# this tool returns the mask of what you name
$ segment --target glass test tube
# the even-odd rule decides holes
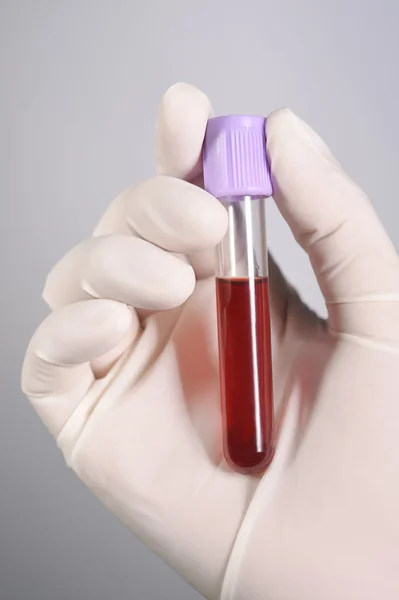
[[[264,117],[242,116],[212,118],[208,123],[204,146],[204,172],[205,188],[222,202],[228,212],[228,230],[217,250],[216,285],[221,403],[222,413],[224,454],[227,462],[234,470],[244,473],[255,473],[264,471],[271,462],[274,452],[274,416],[272,378],[270,323],[265,206],[266,198],[272,194],[272,189],[266,154],[265,121]]]

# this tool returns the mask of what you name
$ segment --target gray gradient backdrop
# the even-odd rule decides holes
[[[397,246],[399,241],[397,185],[399,117],[398,54],[398,6],[395,0],[195,0],[46,0],[0,0],[0,95],[1,315],[0,518],[0,600],[193,600],[199,596],[117,522],[65,468],[59,452],[18,388],[21,360],[30,335],[47,312],[40,295],[46,272],[63,253],[88,235],[110,200],[124,187],[153,173],[153,130],[158,101],[165,88],[180,79],[197,84],[211,96],[217,112],[267,112],[286,104],[310,122],[326,139],[352,176],[367,190]],[[278,260],[309,302],[322,311],[322,302],[305,256],[297,249],[285,225],[272,205],[269,212],[269,238]]]

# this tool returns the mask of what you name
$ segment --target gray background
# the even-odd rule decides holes
[[[65,467],[54,444],[19,391],[19,371],[24,350],[35,327],[47,312],[40,295],[46,272],[64,252],[89,234],[110,200],[126,186],[153,173],[153,130],[158,101],[165,88],[179,79],[197,84],[211,96],[217,113],[246,112],[267,113],[281,105],[289,105],[324,136],[353,177],[367,190],[393,239],[399,247],[397,179],[399,120],[396,111],[399,104],[397,36],[399,9],[395,0],[273,0],[153,0],[148,2],[113,0],[0,0],[0,75],[1,336],[0,498],[0,600],[115,600],[178,599],[193,600],[199,597],[108,514]],[[272,205],[269,212],[270,241],[278,260],[309,302],[323,312],[321,299],[305,256],[298,249]]]

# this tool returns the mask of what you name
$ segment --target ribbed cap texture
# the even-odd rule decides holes
[[[208,122],[205,137],[203,151],[204,183],[206,191],[219,198],[230,196],[271,196],[273,192],[270,171],[267,159],[266,146],[266,118],[259,116],[237,115],[212,118]]]

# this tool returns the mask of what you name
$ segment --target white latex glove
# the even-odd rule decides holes
[[[29,346],[23,370],[23,388],[63,452],[67,463],[106,506],[149,546],[207,598],[230,600],[393,600],[399,599],[399,259],[364,194],[348,179],[317,135],[289,110],[276,111],[267,120],[268,149],[274,178],[276,203],[300,244],[308,252],[329,310],[329,323],[320,322],[301,302],[272,263],[271,292],[276,405],[285,408],[275,460],[262,480],[232,473],[221,460],[219,393],[212,249],[226,233],[226,214],[216,199],[182,179],[200,181],[200,152],[211,104],[201,92],[185,84],[171,87],[161,103],[156,145],[159,176],[124,192],[112,203],[92,237],[70,251],[50,272],[43,295],[54,312],[38,328]],[[184,253],[189,263],[175,255]]]

